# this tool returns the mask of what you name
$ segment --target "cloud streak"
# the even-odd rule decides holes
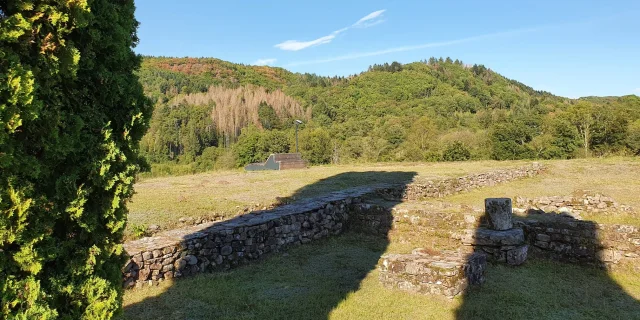
[[[393,53],[411,51],[428,48],[442,47],[495,38],[510,36],[539,31],[547,27],[532,27],[534,28],[518,29],[502,32],[492,33],[453,40],[438,42],[433,42],[416,45],[396,47],[376,51],[355,53],[322,59],[303,61],[293,62],[287,65],[289,67],[305,65],[309,65],[356,59],[367,57],[383,55]]]
[[[386,10],[382,9],[384,10],[380,10],[373,12],[362,18],[352,25],[352,27],[367,27],[383,22],[383,20],[378,20],[371,22],[369,21],[379,18]]]
[[[376,51],[355,53],[321,59],[304,61],[300,61],[289,63],[284,67],[293,67],[297,66],[319,64],[347,60],[352,60],[367,57],[383,55],[393,53],[418,50],[428,48],[443,47],[496,38],[513,36],[564,27],[578,27],[617,19],[622,16],[618,13],[617,15],[605,16],[583,21],[543,25],[527,28],[514,29],[506,31],[491,33],[469,37],[439,42],[433,42],[415,45],[396,47]],[[376,23],[377,20],[366,19],[364,23]],[[358,21],[359,22],[368,17],[376,13],[375,12]],[[635,90],[640,93],[640,87]],[[377,19],[379,15],[374,17]]]
[[[267,58],[265,59],[259,59],[254,62],[253,65],[262,66],[268,65],[272,65],[278,60],[274,58]]]
[[[383,22],[384,20],[380,19],[383,14],[386,10],[382,9],[371,13],[362,18],[350,26],[342,28],[331,33],[331,34],[312,40],[307,41],[289,40],[277,44],[273,47],[288,51],[297,51],[316,46],[329,43],[339,34],[347,31],[352,28],[367,28]]]

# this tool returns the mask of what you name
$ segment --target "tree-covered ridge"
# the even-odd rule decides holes
[[[229,70],[234,66],[254,70],[246,78],[240,77],[226,82],[219,79],[209,83],[219,87],[236,88],[251,85],[265,87],[266,91],[280,90],[299,103],[306,114],[311,113],[311,121],[306,121],[301,133],[305,144],[300,150],[314,163],[368,161],[445,161],[475,159],[571,158],[575,156],[617,154],[636,154],[640,151],[638,147],[640,104],[637,96],[572,99],[555,96],[547,92],[538,91],[519,82],[505,77],[482,65],[466,65],[459,60],[431,58],[427,60],[406,64],[396,62],[374,65],[360,74],[347,77],[326,77],[310,74],[293,74],[279,68],[261,67],[283,75],[278,82],[255,77],[257,68],[218,62]],[[259,114],[255,109],[250,117],[257,117],[258,121],[244,123],[241,128],[251,124],[260,130],[247,129],[247,136],[252,135],[251,142],[240,134],[237,148],[232,143],[211,143],[211,147],[228,146],[227,152],[237,159],[254,159],[256,150],[243,144],[258,144],[256,135],[278,129],[289,138],[289,150],[294,149],[292,119],[277,115],[278,128],[265,127],[260,124],[270,112]],[[143,78],[143,83],[150,81],[171,89],[160,94],[160,105],[187,100],[193,93],[180,96],[180,92],[202,92],[211,90],[193,86],[178,90],[177,85],[164,78]],[[203,81],[201,76],[177,72],[185,79]],[[197,67],[209,61],[220,61],[215,59],[192,59]],[[269,152],[267,144],[262,143],[261,155]],[[198,106],[203,103],[185,103],[183,107]],[[277,109],[282,107],[265,102],[269,108]],[[146,90],[151,97],[159,92]],[[210,106],[213,113],[217,106],[214,102]],[[237,160],[236,164],[241,165],[247,161]],[[282,151],[283,147],[279,142],[277,149]]]

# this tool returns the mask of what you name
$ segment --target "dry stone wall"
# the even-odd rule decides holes
[[[158,233],[154,236],[124,243],[124,248],[130,258],[123,269],[123,285],[128,288],[208,271],[229,269],[251,260],[256,260],[271,252],[279,251],[289,246],[303,244],[332,235],[339,234],[349,228],[357,231],[384,235],[391,227],[394,215],[390,206],[362,202],[364,198],[379,198],[383,196],[394,201],[432,197],[440,197],[484,186],[490,186],[520,178],[530,177],[543,171],[542,165],[534,164],[509,170],[501,170],[437,182],[390,185],[382,184],[349,189],[267,210],[255,211],[226,221],[210,222]]]
[[[637,266],[640,261],[640,231],[638,227],[627,225],[608,225],[598,224],[588,221],[581,221],[559,216],[553,216],[546,219],[537,220],[529,219],[516,222],[524,229],[526,238],[534,254],[545,256],[556,260],[588,264],[611,268],[622,262],[631,262]]]
[[[250,260],[257,260],[267,253],[278,251],[290,245],[299,245],[340,233],[345,229],[351,208],[365,206],[360,202],[363,195],[373,192],[374,187],[347,190],[293,205],[289,205],[265,212],[244,215],[231,220],[215,223],[208,223],[170,231],[154,236],[126,243],[124,247],[130,258],[123,270],[125,287],[139,286],[146,283],[150,284],[167,279],[191,275],[199,272],[229,269]],[[379,210],[367,205],[368,210]],[[357,209],[364,215],[366,210]]]
[[[565,196],[551,196],[534,198],[516,197],[514,211],[522,213],[549,213],[553,212],[566,215],[571,216],[577,219],[581,219],[581,214],[585,212],[594,213],[626,213],[633,212],[633,208],[624,204],[620,204],[610,197],[597,193],[586,191],[581,192],[577,192],[573,195]]]
[[[443,295],[450,298],[462,293],[471,285],[482,284],[485,280],[485,271],[487,264],[486,256],[478,253],[444,252],[434,254],[421,249],[416,249],[410,254],[389,254],[381,257],[379,264],[380,275],[379,279],[385,287],[398,289],[415,293]]]
[[[453,178],[436,181],[418,182],[412,183],[401,189],[395,188],[383,189],[377,190],[378,194],[387,199],[417,200],[425,198],[439,198],[466,191],[478,188],[494,186],[498,184],[515,180],[534,176],[540,173],[544,170],[544,166],[538,163],[532,163],[534,164],[512,169],[497,170],[484,173],[473,174],[457,178]]]

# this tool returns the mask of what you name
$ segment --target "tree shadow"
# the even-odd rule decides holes
[[[510,266],[493,258],[487,269],[486,281],[483,285],[471,287],[462,297],[462,301],[455,313],[457,319],[640,319],[640,302],[621,287],[607,270],[607,264],[618,257],[611,251],[606,251],[611,247],[600,240],[606,237],[595,222],[576,220],[572,217],[551,213],[529,210],[524,217],[514,217],[514,226],[523,228],[526,242],[529,246],[527,261],[519,266]],[[485,214],[476,229],[476,235],[483,228],[487,227],[489,218]]]
[[[252,261],[246,254],[234,263],[243,265],[220,272],[198,272],[193,276],[165,281],[158,286],[133,289],[128,294],[122,318],[127,319],[327,319],[332,311],[351,293],[358,290],[363,279],[376,268],[379,259],[389,244],[388,233],[393,222],[392,209],[401,199],[380,199],[374,192],[347,206],[348,222],[344,228],[344,234],[314,241],[301,246],[302,241],[295,241],[282,250],[266,254]],[[329,201],[358,188],[373,190],[373,186],[363,186],[326,194],[318,194],[319,190],[326,190],[328,185],[339,184],[351,184],[358,180],[360,185],[380,183],[375,187],[384,188],[405,189],[417,174],[413,172],[345,172],[319,181],[301,188],[286,198],[285,204],[274,209],[248,214],[258,216],[276,211],[281,212],[299,207],[312,207],[318,203]],[[247,214],[227,221],[240,224],[247,220]],[[270,233],[265,233],[265,242],[269,241]],[[374,205],[367,197],[377,198]],[[188,240],[190,234],[183,237]]]

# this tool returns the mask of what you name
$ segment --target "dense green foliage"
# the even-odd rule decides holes
[[[139,67],[140,60],[130,48],[137,43],[133,1],[80,0],[70,1],[0,1],[0,319],[108,319],[121,308],[123,257],[122,240],[127,214],[125,203],[132,194],[134,177],[141,165],[137,143],[144,133],[151,108],[133,71]]]
[[[145,62],[141,75],[148,95],[155,97],[161,107],[185,93],[205,90],[207,84],[231,88],[247,85],[263,86],[270,90],[280,90],[297,100],[304,109],[312,112],[301,133],[300,146],[304,157],[313,163],[338,163],[392,161],[457,161],[473,159],[541,159],[568,158],[614,154],[636,154],[640,152],[638,137],[640,113],[640,98],[636,96],[612,97],[591,97],[574,100],[535,90],[521,83],[506,78],[481,65],[468,66],[457,60],[437,58],[403,65],[397,62],[371,66],[368,71],[349,77],[325,77],[309,74],[295,74],[279,68],[259,67],[232,64],[214,59],[149,58]],[[272,130],[285,131],[288,136],[293,136],[293,117],[276,112],[282,105],[265,103],[256,111],[248,110],[257,128],[246,131],[251,137],[237,137],[243,143],[236,145],[234,137],[212,141],[211,145],[222,147],[238,158],[237,165],[264,159],[268,149],[259,146],[261,139],[256,137]],[[176,83],[178,78],[198,82],[202,85]],[[185,108],[200,108],[199,104],[188,104]],[[152,122],[167,121],[158,116]],[[217,105],[209,104],[213,114]],[[164,153],[168,155],[170,147],[165,146]],[[290,142],[289,150],[296,149]]]

